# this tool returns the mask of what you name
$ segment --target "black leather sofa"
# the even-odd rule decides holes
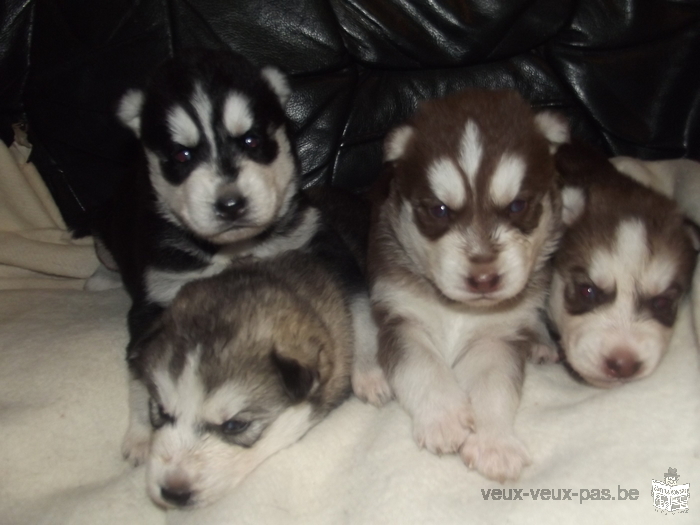
[[[159,61],[187,46],[231,47],[260,64],[275,64],[290,74],[294,93],[288,107],[306,184],[325,182],[340,187],[357,189],[369,186],[378,173],[382,137],[394,125],[412,113],[418,101],[470,86],[516,88],[536,106],[557,109],[569,116],[575,132],[610,153],[653,159],[680,157],[700,158],[700,7],[696,2],[653,0],[195,0],[5,0],[0,41],[0,128],[3,141],[12,141],[11,123],[23,121],[28,127],[34,160],[69,226],[77,232],[88,231],[88,210],[108,197],[125,168],[126,148],[133,147],[132,137],[113,118],[117,98],[129,87],[138,85]]]

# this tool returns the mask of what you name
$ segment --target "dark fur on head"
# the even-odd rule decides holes
[[[259,68],[237,53],[224,50],[187,49],[164,61],[154,72],[144,90],[130,90],[121,100],[118,112],[119,119],[141,140],[132,167],[111,202],[97,214],[95,233],[98,250],[107,266],[118,270],[134,304],[128,318],[131,336],[138,337],[184,283],[200,276],[212,275],[225,267],[225,259],[247,254],[258,246],[295,233],[301,228],[308,229],[307,237],[313,234],[314,217],[304,215],[309,206],[301,195],[297,155],[292,145],[284,108],[290,94],[285,77],[274,67]],[[228,251],[221,261],[214,258],[223,250]]]
[[[609,387],[645,377],[654,370],[667,350],[679,306],[690,286],[697,255],[694,245],[697,235],[674,201],[619,173],[603,154],[585,143],[575,142],[560,147],[555,156],[563,187],[566,230],[554,259],[554,274],[549,300],[549,313],[568,363],[578,376],[597,386]]]

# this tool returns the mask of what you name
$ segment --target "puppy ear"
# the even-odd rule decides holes
[[[261,74],[270,87],[280,100],[282,107],[285,107],[291,94],[291,90],[286,75],[274,66],[267,66],[261,70]]]
[[[300,402],[310,394],[317,382],[316,373],[308,367],[304,366],[294,359],[285,357],[279,354],[277,350],[274,350],[271,355],[272,362],[276,369],[287,394],[294,403]]]
[[[561,190],[562,202],[562,220],[565,226],[569,227],[580,217],[584,210],[586,203],[586,196],[584,191],[582,188],[574,186],[566,186]]]
[[[387,136],[384,142],[384,162],[392,162],[400,158],[405,152],[408,144],[414,133],[414,129],[408,125],[402,125],[393,129]]]
[[[550,111],[545,110],[540,112],[535,115],[535,125],[550,143],[550,153],[554,154],[561,144],[570,142],[570,131],[568,121],[563,115]]]
[[[117,111],[117,116],[122,123],[134,131],[137,137],[140,137],[141,114],[144,101],[144,93],[139,90],[130,90],[121,98]]]

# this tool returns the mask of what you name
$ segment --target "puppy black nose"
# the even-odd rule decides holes
[[[610,377],[623,379],[633,377],[640,369],[642,364],[637,358],[635,354],[628,350],[623,349],[619,350],[614,350],[605,360],[605,373]]]
[[[185,488],[171,488],[161,487],[161,496],[163,500],[174,505],[179,506],[186,506],[191,499],[192,493],[189,489]]]
[[[221,197],[216,201],[215,206],[216,212],[221,218],[232,221],[240,218],[245,213],[247,202],[244,197],[237,195],[229,195]]]
[[[496,291],[500,285],[500,275],[496,273],[493,267],[488,265],[474,265],[469,276],[467,277],[466,282],[468,290],[475,293],[490,293]]]

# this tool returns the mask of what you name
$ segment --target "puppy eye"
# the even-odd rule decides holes
[[[440,204],[432,206],[429,209],[430,214],[435,218],[442,219],[446,218],[449,214],[449,208],[444,204],[440,203]]]
[[[151,398],[149,401],[149,418],[152,425],[154,429],[159,429],[167,423],[174,424],[174,417],[169,414],[164,410],[163,406]]]
[[[528,204],[526,200],[520,199],[516,199],[511,202],[508,207],[508,211],[513,214],[518,214],[524,212],[527,208]]]
[[[599,293],[598,289],[594,285],[587,283],[582,284],[578,285],[578,292],[580,296],[584,299],[588,301],[593,302],[598,298]]]
[[[261,142],[261,138],[255,134],[250,133],[242,136],[242,141],[246,149],[256,149],[260,146]]]
[[[174,160],[178,162],[179,163],[186,163],[190,161],[192,157],[192,153],[191,150],[185,148],[180,150],[173,156]]]
[[[652,299],[651,303],[652,309],[656,312],[663,313],[667,312],[672,308],[673,302],[671,299],[665,296],[657,296]]]
[[[220,428],[222,433],[227,436],[231,436],[239,434],[243,432],[250,427],[251,423],[250,421],[246,421],[234,419],[230,419],[222,424]]]

